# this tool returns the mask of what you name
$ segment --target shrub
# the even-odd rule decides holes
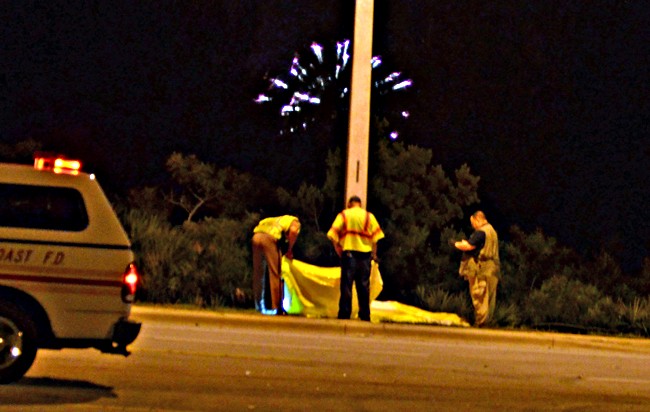
[[[429,311],[436,312],[456,313],[461,317],[465,319],[471,319],[473,316],[473,309],[467,295],[460,293],[456,294],[452,294],[440,288],[432,289],[428,289],[422,286],[418,286],[416,289],[416,294],[422,308]]]
[[[576,280],[571,280],[564,276],[553,276],[542,284],[540,289],[532,291],[523,308],[524,322],[534,327],[546,326],[568,328],[605,329],[616,330],[620,324],[617,313],[616,306],[610,297],[604,296],[595,286],[586,284]]]
[[[491,325],[496,325],[504,327],[509,327],[511,328],[520,326],[521,324],[520,308],[514,303],[503,303],[499,301],[499,296],[497,293],[497,302],[493,316],[492,320],[490,322]]]
[[[230,305],[242,304],[246,298],[252,296],[251,285],[251,256],[248,242],[252,228],[257,219],[256,215],[251,215],[242,221],[224,218],[207,218],[199,223],[187,223],[182,226],[187,237],[191,239],[193,252],[192,261],[194,284],[195,289],[187,291],[189,298],[195,296],[196,303],[205,306],[218,306],[226,303]]]
[[[650,336],[650,297],[640,298],[637,297],[628,305],[621,303],[619,310],[621,314],[622,324],[620,328],[621,332],[637,334],[643,336]]]
[[[250,258],[250,250],[247,239],[258,216],[250,215],[242,220],[222,218],[214,219],[208,218],[198,223],[186,222],[181,226],[171,226],[164,218],[157,215],[134,209],[125,214],[123,218],[137,256],[136,262],[143,274],[143,290],[139,295],[141,299],[155,303],[188,303],[212,307],[226,304],[233,305],[251,295]]]
[[[573,277],[580,261],[577,255],[569,249],[559,246],[554,238],[548,237],[540,230],[527,234],[517,226],[513,226],[510,230],[511,241],[507,243],[501,241],[500,250],[502,281],[500,285],[502,294],[506,300],[521,306],[531,292],[539,288],[545,281],[553,276]]]
[[[182,299],[182,289],[194,281],[190,279],[183,279],[183,274],[189,272],[187,263],[191,249],[191,244],[179,229],[171,226],[163,217],[136,209],[132,209],[121,216],[131,239],[136,257],[136,263],[143,275],[143,290],[139,293],[139,297],[147,301],[158,303],[173,303]]]

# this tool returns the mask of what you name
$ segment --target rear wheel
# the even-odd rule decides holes
[[[13,303],[4,301],[0,301],[0,384],[5,384],[17,381],[27,372],[33,363],[37,352],[36,339],[36,328],[34,323],[24,312],[21,308]]]

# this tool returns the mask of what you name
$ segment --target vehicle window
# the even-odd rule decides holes
[[[88,227],[88,218],[85,205],[82,196],[76,189],[68,188],[14,184],[6,184],[0,183],[0,226],[19,228],[42,229],[70,231],[80,231]]]

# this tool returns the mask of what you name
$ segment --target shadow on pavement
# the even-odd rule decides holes
[[[88,381],[51,378],[47,377],[25,377],[16,383],[0,387],[0,405],[44,405],[91,402],[101,398],[118,398],[112,387],[100,385]]]

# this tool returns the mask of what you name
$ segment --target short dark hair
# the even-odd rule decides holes
[[[360,204],[362,203],[360,197],[355,195],[353,196],[351,196],[348,202],[348,203],[352,203],[355,202]]]

